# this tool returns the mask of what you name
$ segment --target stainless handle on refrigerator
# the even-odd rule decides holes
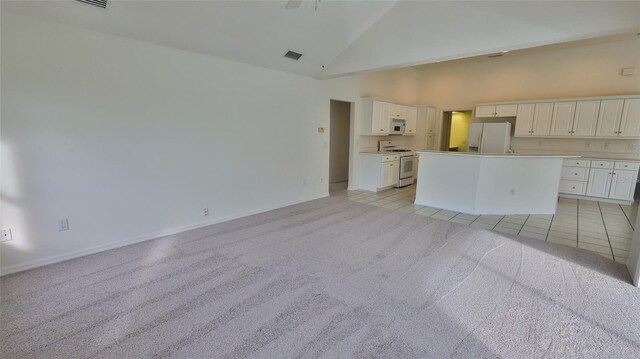
[[[484,136],[484,131],[481,132],[481,133],[478,149],[478,153],[482,153],[483,144]]]

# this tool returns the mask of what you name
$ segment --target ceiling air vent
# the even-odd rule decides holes
[[[284,57],[289,58],[295,60],[299,60],[299,59],[302,55],[302,54],[292,51],[288,51],[284,56]]]
[[[501,57],[504,55],[502,54],[491,54],[493,55],[489,55],[488,58],[494,58]]]
[[[106,9],[108,0],[78,0],[76,1],[80,2],[98,7],[105,9]]]

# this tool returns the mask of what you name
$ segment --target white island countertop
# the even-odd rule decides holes
[[[561,173],[564,158],[579,158],[580,156],[525,154],[512,153],[508,154],[489,154],[431,151],[418,151],[419,156],[418,175],[415,204],[478,215],[541,214],[555,214]]]
[[[512,158],[516,157],[535,158],[579,158],[582,156],[572,155],[561,155],[539,154],[515,153],[496,153],[494,154],[488,153],[460,152],[446,151],[414,151],[417,153],[423,153],[439,155],[463,156],[484,157],[505,157]]]

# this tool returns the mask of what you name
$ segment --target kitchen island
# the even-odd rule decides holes
[[[579,156],[558,156],[515,154],[487,154],[429,151],[418,151],[419,159],[415,204],[478,215],[539,214],[555,214],[563,159]]]

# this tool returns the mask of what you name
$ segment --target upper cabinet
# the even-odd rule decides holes
[[[534,102],[517,104],[517,111],[514,137],[533,137],[594,138],[640,138],[640,98],[636,96],[627,96],[622,98],[605,98],[565,100],[550,102]],[[476,107],[476,111],[480,108],[500,107],[500,105],[482,105]]]
[[[575,113],[576,102],[559,102],[554,104],[551,126],[550,136],[571,136],[573,132],[573,121]]]
[[[388,135],[392,119],[401,119],[405,121],[405,135],[415,135],[417,132],[417,107],[398,104],[386,101],[382,101],[371,98],[362,98],[362,135]]]
[[[620,126],[620,128],[618,133],[619,137],[640,137],[640,99],[625,99]]]
[[[517,116],[518,104],[506,104],[504,105],[486,105],[476,106],[474,114],[474,117],[479,118],[502,117],[513,117]]]
[[[401,106],[404,107],[403,111],[405,122],[405,135],[415,135],[417,131],[417,115],[418,111],[417,107],[411,106]]]
[[[620,122],[622,115],[624,100],[622,99],[613,99],[611,100],[605,100],[601,101],[598,124],[597,125],[596,136],[601,137],[613,137],[618,136],[618,132],[620,127]]]
[[[599,110],[601,101],[578,101],[576,107],[574,121],[572,129],[572,136],[591,137],[595,136],[596,132]]]
[[[515,136],[548,136],[550,131],[550,127],[553,108],[553,103],[533,103],[531,104],[519,104],[516,117]]]

